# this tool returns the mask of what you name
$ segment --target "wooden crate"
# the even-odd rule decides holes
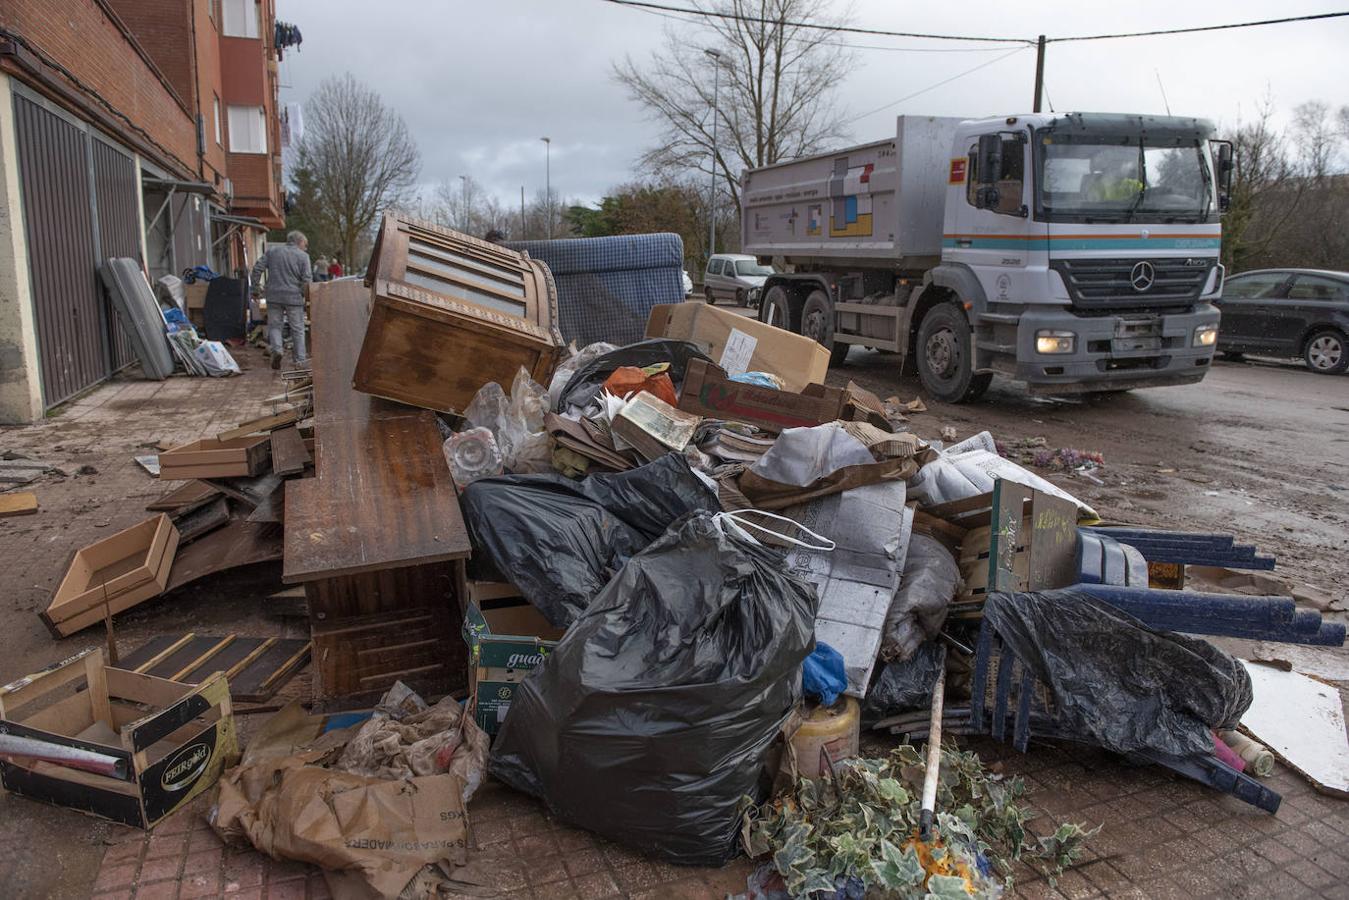
[[[383,222],[367,278],[372,290],[371,313],[353,377],[354,386],[365,393],[439,411],[463,411],[481,386],[494,381],[508,387],[522,365],[537,382],[546,383],[563,344],[556,323],[556,290],[547,267],[524,254],[433,225],[390,214]]]
[[[206,438],[185,444],[159,454],[160,480],[179,480],[252,476],[264,473],[271,460],[271,446],[268,434],[253,434],[226,439]]]
[[[101,621],[106,613],[110,615],[123,611],[163,592],[166,588],[179,541],[179,533],[167,514],[160,514],[76,552],[47,609],[40,616],[56,637],[64,637]]]
[[[237,760],[238,750],[227,680],[218,672],[195,687],[107,667],[102,649],[97,647],[0,688],[0,733],[39,742],[44,751],[83,750],[102,755],[114,773],[103,774],[32,756],[0,755],[0,783],[12,793],[87,812],[129,825],[147,828],[183,806],[213,784],[223,769]]]

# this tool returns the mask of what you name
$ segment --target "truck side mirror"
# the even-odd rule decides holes
[[[995,209],[999,202],[999,192],[996,185],[1002,166],[1002,140],[999,134],[987,134],[979,136],[975,172],[978,186],[975,193],[975,207],[982,209]]]
[[[1215,141],[1217,151],[1215,165],[1217,172],[1216,186],[1218,207],[1221,212],[1229,209],[1232,183],[1235,168],[1234,145],[1229,141]]]

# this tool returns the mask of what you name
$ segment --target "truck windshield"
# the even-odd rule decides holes
[[[775,273],[771,266],[765,266],[749,260],[740,260],[735,263],[735,270],[737,275],[744,276],[767,276]]]
[[[1162,222],[1207,222],[1213,209],[1209,171],[1202,145],[1195,140],[1151,140],[1137,136],[1081,135],[1061,136],[1046,133],[1040,138],[1038,191],[1039,209],[1047,221]]]

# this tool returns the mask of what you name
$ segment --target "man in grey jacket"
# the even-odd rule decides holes
[[[283,326],[289,322],[292,337],[294,362],[297,367],[307,366],[308,358],[306,344],[304,297],[305,286],[313,280],[312,266],[307,253],[307,237],[299,231],[290,231],[285,245],[268,250],[256,262],[251,273],[251,283],[254,294],[258,293],[264,274],[266,278],[265,294],[268,314],[268,335],[272,369],[278,369],[283,355]]]

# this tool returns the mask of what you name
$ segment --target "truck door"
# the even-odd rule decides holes
[[[979,168],[978,135],[972,136],[966,151],[965,201],[955,205],[955,212],[943,241],[943,260],[971,266],[980,279],[991,302],[1012,290],[1027,266],[1030,248],[1026,190],[1029,149],[1024,133],[1001,132],[1001,161],[992,185],[983,184]],[[999,270],[1021,270],[1005,278],[999,278]]]

